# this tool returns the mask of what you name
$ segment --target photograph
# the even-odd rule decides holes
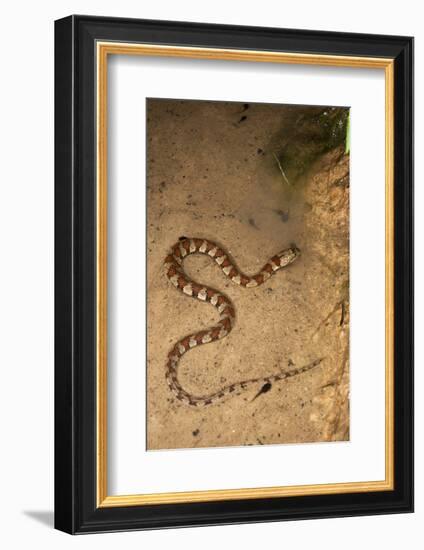
[[[349,440],[349,206],[350,106],[299,105],[146,98],[147,227],[147,450],[312,443]]]

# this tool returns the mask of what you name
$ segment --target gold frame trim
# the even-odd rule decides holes
[[[247,499],[383,491],[394,490],[394,187],[394,59],[380,58],[292,53],[173,46],[98,41],[96,45],[97,61],[97,256],[97,442],[97,507],[112,507]],[[142,494],[111,496],[107,495],[107,61],[109,55],[135,55],[227,60],[360,68],[379,68],[385,70],[385,118],[386,132],[385,155],[386,201],[385,207],[386,223],[386,318],[386,366],[385,389],[386,402],[385,459],[385,480],[373,481],[273,487],[169,493]]]

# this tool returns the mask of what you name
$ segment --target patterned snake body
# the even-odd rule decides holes
[[[189,335],[177,342],[169,353],[166,368],[166,378],[169,388],[178,399],[185,404],[195,407],[201,407],[213,404],[231,394],[237,394],[251,385],[261,383],[268,385],[268,390],[272,383],[303,373],[318,365],[321,359],[303,367],[259,378],[249,379],[226,386],[215,393],[201,396],[192,395],[181,386],[177,374],[177,366],[182,356],[192,348],[224,338],[232,330],[235,320],[235,309],[229,298],[215,289],[196,283],[188,277],[183,268],[183,259],[192,254],[204,254],[214,259],[225,275],[234,283],[247,288],[259,286],[269,279],[274,273],[294,262],[301,252],[294,246],[283,251],[271,258],[258,273],[252,276],[247,276],[241,272],[223,249],[214,242],[204,239],[182,237],[172,248],[170,254],[165,258],[164,267],[167,278],[177,289],[186,295],[211,304],[218,310],[219,318],[217,325]]]

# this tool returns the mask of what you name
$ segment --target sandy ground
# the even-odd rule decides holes
[[[316,160],[306,177],[289,186],[284,180],[273,153],[281,140],[291,139],[285,132],[293,107],[228,103],[162,100],[150,99],[148,103],[148,281],[147,449],[162,449],[294,443],[345,440],[349,439],[348,378],[349,293],[348,218],[349,196],[348,157],[338,148]],[[179,366],[179,378],[185,388],[197,394],[210,393],[237,381],[271,374],[294,365],[301,366],[323,356],[322,364],[310,372],[273,385],[272,390],[253,400],[260,386],[200,410],[184,406],[169,390],[164,378],[167,353],[176,341],[190,332],[206,328],[216,323],[218,316],[213,307],[182,295],[167,281],[161,265],[169,249],[182,235],[215,240],[228,250],[243,272],[254,273],[273,255],[294,242],[302,251],[301,258],[258,288],[242,288],[230,282],[210,259],[204,256],[191,256],[185,260],[185,270],[195,280],[225,292],[235,304],[237,320],[233,331],[221,341],[195,348],[185,355]]]

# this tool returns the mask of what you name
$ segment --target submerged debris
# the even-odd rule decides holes
[[[258,230],[259,228],[256,223],[254,219],[253,218],[249,218],[248,221],[249,225],[250,225],[256,229]]]
[[[285,211],[284,211],[280,209],[276,209],[278,210],[274,210],[274,211],[280,218],[282,222],[286,223],[289,219],[289,210]]]
[[[288,185],[291,185],[285,173],[281,162],[275,153],[273,153],[273,155],[277,163],[284,180]]]

